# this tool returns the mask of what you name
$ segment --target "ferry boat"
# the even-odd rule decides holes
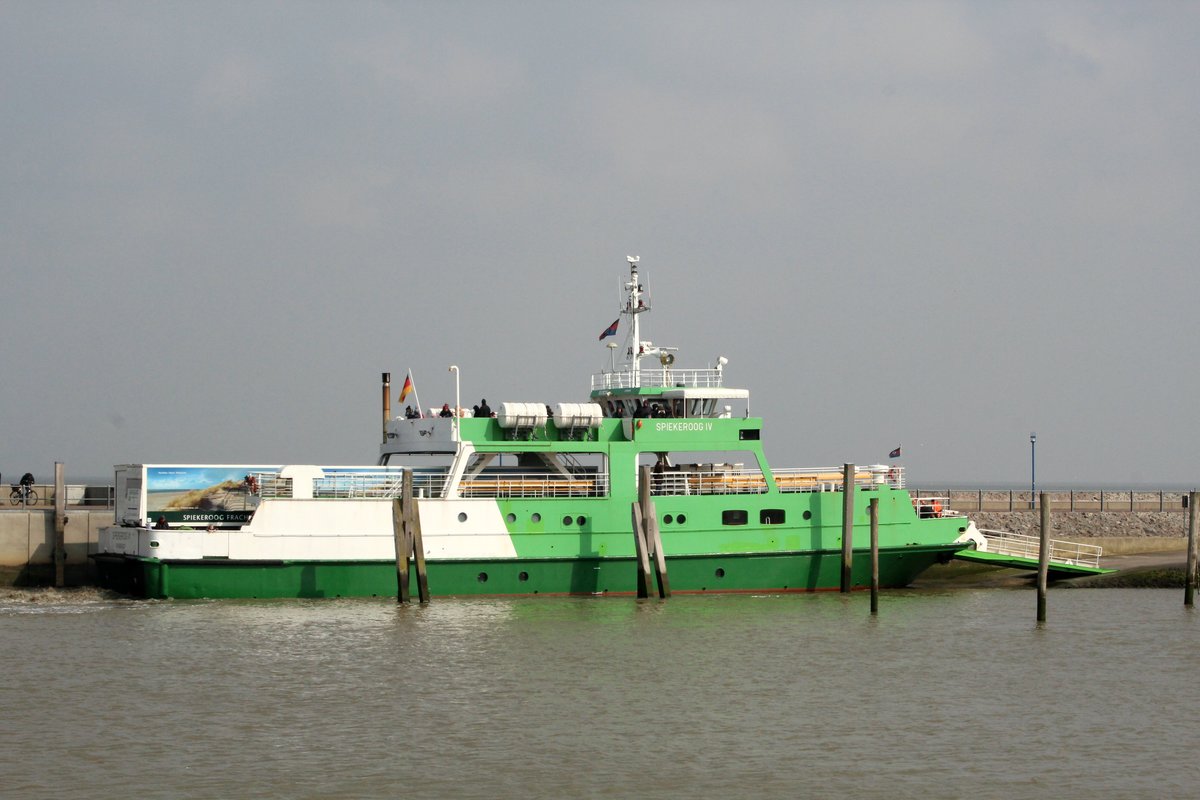
[[[801,592],[842,588],[844,521],[847,491],[852,501],[850,585],[862,589],[871,581],[869,505],[876,499],[881,586],[904,587],[928,567],[962,552],[987,551],[987,540],[969,519],[946,508],[944,500],[915,498],[906,490],[903,467],[882,464],[859,467],[771,468],[763,447],[763,420],[750,414],[748,390],[727,386],[725,357],[699,369],[676,365],[677,349],[642,340],[641,319],[652,310],[636,257],[630,257],[619,318],[600,338],[605,339],[625,323],[624,360],[610,346],[609,367],[592,376],[588,402],[503,402],[490,417],[429,409],[413,417],[391,415],[389,382],[385,373],[383,429],[377,465],[361,467],[124,464],[116,468],[117,523],[101,532],[95,558],[100,585],[141,597],[179,598],[396,596],[398,582],[392,505],[409,470],[432,595],[633,594],[639,578],[632,508],[638,502],[639,482],[647,478],[670,585],[673,592]]]

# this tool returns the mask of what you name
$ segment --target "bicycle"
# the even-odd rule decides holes
[[[15,506],[18,505],[36,505],[38,501],[38,494],[30,487],[19,485],[12,485],[12,490],[10,496],[10,503]]]

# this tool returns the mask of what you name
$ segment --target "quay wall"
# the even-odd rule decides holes
[[[53,549],[55,516],[53,510],[28,510],[5,510],[0,513],[0,586],[40,585],[54,585]],[[96,550],[99,529],[113,524],[114,514],[113,510],[92,510],[68,507],[65,531],[66,558],[64,566],[64,578],[68,586],[88,585],[94,578],[93,565],[87,554]]]

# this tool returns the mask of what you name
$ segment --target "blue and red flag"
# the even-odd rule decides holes
[[[605,337],[616,335],[618,327],[619,318],[602,332],[598,338],[601,342]]]
[[[889,453],[889,459],[895,459],[901,457],[901,447],[897,447]]]

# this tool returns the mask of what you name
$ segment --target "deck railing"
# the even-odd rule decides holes
[[[988,529],[980,529],[987,541],[987,552],[1038,560],[1040,551],[1040,537]],[[1098,568],[1102,550],[1100,546],[1070,542],[1061,540],[1050,540],[1049,561]]]
[[[568,477],[557,473],[535,472],[514,472],[492,473],[485,472],[479,475],[462,479],[458,487],[459,494],[464,497],[515,497],[538,498],[573,497],[606,497],[609,490],[607,475],[586,472],[574,473]]]
[[[636,374],[631,370],[595,373],[591,376],[591,391],[645,387],[659,387],[720,388],[722,384],[722,371],[714,368],[696,369],[675,369],[640,369]]]
[[[687,471],[668,470],[652,473],[652,495],[701,495],[758,494],[767,492],[767,484],[762,472],[756,469],[718,469],[711,470]],[[781,493],[842,491],[844,483],[843,472],[835,467],[817,468],[786,468],[773,471],[775,483]],[[854,486],[869,488],[886,485],[902,489],[903,473],[898,469],[889,470],[872,468],[855,470]]]

